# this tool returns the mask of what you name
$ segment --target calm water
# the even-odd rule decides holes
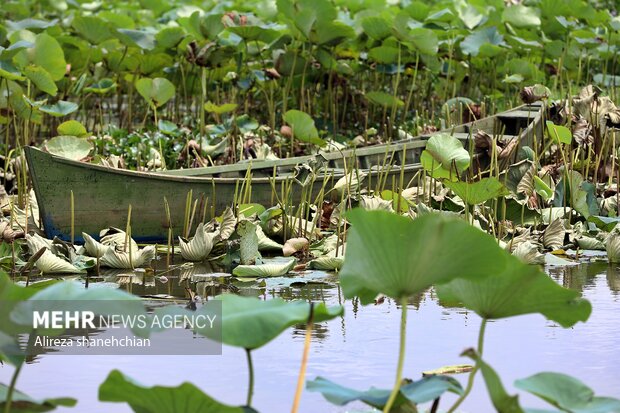
[[[617,267],[598,262],[548,270],[552,277],[565,286],[579,290],[592,302],[593,312],[589,321],[566,330],[536,315],[492,322],[487,327],[485,358],[500,374],[507,388],[514,392],[513,381],[541,371],[565,372],[580,378],[596,390],[599,395],[620,396],[620,273]],[[35,398],[73,396],[80,401],[75,409],[59,409],[58,412],[131,412],[125,404],[99,403],[96,390],[111,369],[116,368],[144,384],[176,385],[189,380],[220,401],[236,405],[244,403],[247,381],[245,357],[242,350],[225,347],[221,356],[90,356],[44,355],[23,368],[17,387]],[[344,304],[345,317],[316,326],[307,373],[308,378],[322,376],[353,388],[366,389],[372,386],[391,388],[397,355],[399,310],[393,301],[387,300],[382,304],[363,307],[350,300],[342,301],[339,289],[332,281],[334,277],[323,273],[313,273],[305,276],[326,283],[290,284],[300,278],[271,280],[264,288],[251,283],[238,285],[242,294],[253,294],[268,298],[276,295],[325,301],[329,304]],[[466,348],[475,344],[480,320],[474,313],[461,309],[440,307],[431,290],[410,302],[408,334],[408,355],[405,368],[406,377],[418,379],[422,371],[469,361],[458,356]],[[254,407],[262,413],[290,411],[304,340],[303,326],[288,330],[268,345],[254,352],[256,376]],[[179,286],[178,270],[165,284],[149,278],[120,286],[140,295],[166,294],[183,297],[184,288]],[[353,404],[340,408],[328,404],[319,393],[303,392],[301,413],[361,411],[364,406]],[[470,397],[461,409],[465,412],[493,412],[483,381],[479,378]],[[8,383],[13,368],[4,366],[0,370],[0,381]],[[200,294],[218,293],[221,289],[198,283]],[[533,397],[521,396],[524,406],[545,406]],[[130,281],[117,274],[109,274],[104,281]],[[447,395],[441,404],[445,408],[454,397]]]

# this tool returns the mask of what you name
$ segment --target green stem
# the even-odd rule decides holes
[[[401,298],[401,311],[400,334],[400,339],[399,354],[396,375],[395,383],[389,398],[383,410],[383,413],[389,413],[393,405],[400,390],[402,379],[402,374],[404,363],[406,340],[407,307],[407,297],[405,296]]]
[[[478,338],[478,343],[477,352],[479,357],[477,358],[476,363],[473,369],[470,373],[466,387],[463,393],[450,409],[446,413],[453,413],[459,407],[469,394],[473,388],[474,380],[475,376],[478,371],[480,367],[480,361],[482,357],[484,340],[484,335],[487,323],[487,319],[483,318],[480,326]]]
[[[8,389],[6,398],[5,403],[4,413],[10,413],[11,409],[13,393],[14,393],[16,383],[22,367],[24,363],[22,362],[17,365],[15,370],[12,376],[10,384]]]
[[[249,373],[249,381],[247,397],[246,404],[247,406],[251,406],[252,399],[254,388],[254,372],[251,354],[251,350],[250,349],[246,349],[245,348],[248,365]]]

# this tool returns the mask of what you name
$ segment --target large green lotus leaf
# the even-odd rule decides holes
[[[593,223],[598,228],[606,232],[612,231],[620,221],[620,217],[610,217],[592,215],[592,216],[588,217],[587,221]]]
[[[577,379],[564,374],[551,372],[542,372],[526,378],[515,381],[515,386],[520,389],[527,391],[543,399],[563,411],[577,413],[614,413],[620,411],[620,400],[608,397],[595,397],[593,390]]]
[[[89,93],[104,94],[112,90],[116,87],[116,83],[112,79],[104,78],[93,84],[84,88],[84,93]]]
[[[482,46],[486,45],[501,46],[505,45],[504,38],[498,31],[496,27],[488,27],[473,32],[466,37],[460,44],[461,50],[466,54],[476,56],[480,53]]]
[[[380,46],[370,49],[368,52],[368,57],[374,61],[378,63],[387,64],[393,64],[398,62],[400,52],[398,48],[390,46]],[[391,98],[387,101],[393,101],[393,96],[388,94],[385,94]],[[383,92],[373,92],[376,93],[385,93]],[[386,106],[390,106],[389,102]]]
[[[347,235],[347,251],[344,264],[340,273],[340,280],[346,298],[360,296],[363,303],[371,303],[379,292],[394,298],[413,295],[424,290],[432,285],[447,282],[457,277],[468,278],[484,277],[503,272],[510,261],[510,255],[499,247],[493,238],[460,219],[450,218],[436,214],[428,214],[414,220],[385,211],[366,211],[358,209],[348,212],[347,218],[353,226]]]
[[[58,90],[57,86],[52,77],[44,68],[30,65],[25,68],[24,73],[26,76],[39,90],[52,96],[56,95]]]
[[[444,184],[463,200],[471,205],[476,205],[501,196],[507,195],[510,193],[504,185],[495,177],[488,177],[476,182],[471,183],[459,181],[460,182],[454,182],[446,181]]]
[[[523,27],[536,27],[541,25],[541,19],[538,11],[534,8],[525,6],[518,4],[520,5],[513,5],[505,8],[502,14],[502,21],[510,24],[516,27],[522,28]]]
[[[73,19],[72,26],[76,31],[90,42],[94,44],[98,44],[113,37],[108,24],[103,20],[95,16],[90,16],[78,15]]]
[[[391,23],[385,17],[379,16],[368,16],[362,19],[361,24],[364,31],[368,36],[376,40],[382,40],[387,37],[391,34]]]
[[[374,91],[370,92],[366,92],[365,97],[372,103],[380,106],[392,108],[393,106],[400,107],[404,106],[404,102],[400,99],[392,95],[385,92],[379,91]]]
[[[433,177],[450,179],[454,181],[458,180],[458,176],[468,168],[470,164],[470,158],[469,154],[463,147],[462,143],[456,137],[443,133],[432,136],[428,141],[426,147],[421,156],[421,162],[425,170],[429,172]]]
[[[461,20],[465,25],[470,30],[481,24],[485,17],[476,7],[463,0],[455,1],[455,8],[458,15]]]
[[[350,38],[354,38],[356,34],[353,28],[346,24],[338,21],[327,21],[323,22],[317,22],[315,29],[310,35],[310,41],[325,47],[330,46],[334,46]]]
[[[142,97],[151,104],[157,107],[164,105],[167,102],[175,95],[175,87],[170,81],[164,78],[141,78],[136,83],[136,88]]]
[[[571,131],[567,127],[559,125],[555,125],[551,120],[546,122],[547,131],[549,136],[554,142],[569,145],[572,143],[572,135]]]
[[[51,139],[46,143],[45,147],[49,153],[70,159],[77,160],[85,159],[92,149],[92,144],[86,140],[73,136],[58,136]]]
[[[87,135],[88,133],[85,127],[78,121],[74,120],[70,120],[62,123],[57,127],[57,131],[60,135],[64,135],[81,137]]]
[[[306,113],[298,110],[289,110],[284,115],[284,121],[290,125],[293,130],[294,137],[299,140],[321,146],[325,145],[325,141],[318,136],[318,132],[315,126],[314,120]]]
[[[433,55],[437,53],[438,49],[438,37],[432,30],[424,28],[414,28],[409,32],[408,43],[413,46],[413,48],[422,54]]]
[[[472,349],[464,351],[463,355],[470,357],[477,363],[483,376],[491,401],[497,412],[506,413],[525,413],[519,402],[518,395],[512,396],[508,394],[503,385],[500,378],[493,368],[480,358],[480,356]]]
[[[0,60],[0,77],[10,80],[24,80],[24,77],[17,67],[15,67],[13,63],[9,60]]]
[[[293,325],[307,322],[310,314],[310,303],[303,301],[294,301],[288,302],[278,298],[264,301],[254,297],[245,297],[229,294],[216,297],[222,302],[222,317],[217,319],[214,324],[221,324],[213,329],[196,330],[201,334],[215,340],[220,340],[227,345],[249,349],[259,348],[275,338],[287,328]],[[314,323],[329,320],[343,314],[343,310],[341,306],[328,307],[323,303],[314,304],[313,315]]]
[[[148,387],[141,385],[117,370],[113,370],[99,388],[99,400],[106,402],[123,402],[128,404],[135,413],[192,413],[207,412],[230,413],[256,413],[256,411],[248,407],[236,407],[223,404],[212,398],[194,385],[188,382],[175,387],[156,386]]]
[[[66,116],[74,112],[78,109],[78,104],[73,102],[60,100],[55,103],[42,105],[39,110],[52,116],[59,117]]]
[[[22,413],[45,412],[51,411],[61,406],[68,407],[72,407],[77,404],[77,400],[72,398],[35,399],[20,391],[15,389],[12,395],[12,402],[10,412],[17,413]],[[6,401],[8,393],[8,386],[4,384],[0,383],[0,409],[4,410],[6,406]]]
[[[532,313],[539,313],[565,327],[569,327],[580,321],[586,321],[591,313],[591,304],[586,300],[581,298],[578,292],[560,286],[536,266],[531,266],[520,262],[518,258],[509,255],[509,264],[504,270],[486,278],[477,280],[455,279],[448,283],[436,287],[439,298],[444,302],[461,303],[466,307],[474,311],[483,318],[496,319]]]
[[[459,394],[463,393],[460,383],[451,377],[445,376],[434,375],[425,377],[418,381],[409,383],[402,386],[391,411],[394,413],[416,411],[414,405],[428,402],[436,399],[447,391]],[[377,409],[382,410],[387,402],[391,392],[389,389],[382,389],[372,388],[366,391],[359,391],[342,386],[331,381],[321,377],[315,379],[307,382],[307,390],[314,392],[319,392],[330,402],[335,405],[342,406],[355,401],[360,401]]]
[[[117,29],[114,33],[119,40],[125,45],[131,47],[137,47],[144,50],[150,50],[154,49],[155,45],[155,36],[153,33],[139,30],[123,29]]]
[[[22,67],[32,64],[46,70],[54,81],[60,80],[66,72],[67,68],[63,50],[56,39],[44,32],[36,36],[33,47],[20,51],[15,57],[16,62]]]
[[[159,31],[155,36],[156,43],[158,48],[166,49],[176,47],[186,35],[185,30],[181,27],[175,26],[173,27],[166,27]]]

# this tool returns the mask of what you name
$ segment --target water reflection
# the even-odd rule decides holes
[[[183,266],[179,264],[168,269],[159,267],[152,273],[105,272],[91,282],[103,282],[144,297],[171,297],[186,301],[192,293],[207,299],[224,292],[234,291],[242,295],[253,296],[266,300],[277,297],[345,305],[345,315],[339,319],[314,325],[308,379],[320,375],[359,389],[375,386],[389,387],[396,358],[399,312],[397,304],[390,299],[379,300],[376,305],[362,306],[358,299],[345,300],[334,275],[320,272],[301,273],[284,280],[236,280],[222,269],[208,265]],[[593,303],[593,314],[588,322],[566,330],[536,314],[489,323],[485,357],[498,370],[509,389],[514,380],[545,370],[569,373],[585,381],[600,394],[614,396],[620,386],[620,354],[617,350],[617,341],[620,336],[620,313],[617,308],[620,289],[620,272],[617,266],[585,257],[581,265],[546,269],[551,277],[562,285],[580,292]],[[100,411],[102,406],[96,399],[97,387],[111,368],[118,367],[137,379],[149,383],[177,384],[188,379],[215,397],[230,403],[239,403],[239,377],[245,374],[245,362],[237,349],[225,347],[223,355],[213,358],[187,358],[170,356],[149,364],[142,358],[123,356],[100,360],[95,357],[42,357],[32,369],[25,368],[20,388],[36,395],[53,396],[72,386],[83,411]],[[476,314],[462,308],[445,306],[437,302],[435,291],[430,289],[409,299],[411,311],[408,344],[411,356],[406,359],[406,377],[418,378],[422,371],[469,361],[458,356],[464,348],[474,345],[480,320]],[[259,411],[285,411],[291,408],[287,396],[293,393],[306,328],[306,324],[298,324],[256,353],[257,386],[256,406]],[[332,406],[318,394],[305,392],[302,413],[322,411],[337,412],[351,411],[355,406],[339,409]],[[477,381],[473,393],[463,410],[473,412],[492,411],[483,382]],[[61,387],[50,385],[59,370],[67,377],[74,377],[84,364],[88,362],[90,379],[70,380]],[[125,406],[105,404],[105,412],[129,412]],[[535,407],[541,404],[525,396],[524,405]],[[9,376],[5,368],[0,373],[0,382]]]

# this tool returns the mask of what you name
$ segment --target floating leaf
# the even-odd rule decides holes
[[[524,240],[526,241],[521,242],[514,248],[513,255],[521,260],[523,263],[531,265],[541,264],[545,264],[545,258],[544,254],[540,253],[537,245],[528,240]]]
[[[269,263],[254,265],[239,265],[233,269],[233,275],[240,277],[254,277],[258,278],[282,276],[286,274],[294,268],[296,263],[296,258],[291,258],[286,260],[275,260]]]
[[[462,389],[459,383],[455,379],[445,376],[434,375],[423,378],[415,382],[408,383],[402,386],[392,408],[399,412],[416,411],[414,405],[428,402],[438,398],[447,391],[458,394],[462,394]],[[366,391],[359,391],[342,386],[321,377],[317,378],[307,383],[307,388],[309,391],[322,393],[327,400],[335,405],[342,406],[355,401],[360,401],[377,409],[382,410],[386,404],[392,390],[372,388]],[[414,409],[410,411],[407,407]]]
[[[52,154],[74,160],[80,160],[87,157],[92,149],[92,144],[86,140],[78,138],[74,136],[58,136],[51,139],[46,143],[45,147],[48,152]]]
[[[414,220],[384,211],[365,211],[358,209],[348,212],[347,217],[353,225],[347,234],[347,252],[344,265],[340,273],[340,280],[346,298],[359,296],[363,303],[371,303],[379,293],[395,298],[413,295],[435,284],[447,282],[456,277],[473,278],[499,273],[504,270],[511,257],[498,246],[493,238],[461,220],[448,218],[435,214],[428,214]],[[477,245],[474,250],[470,245]]]
[[[156,386],[150,387],[142,386],[119,371],[113,369],[99,388],[99,400],[107,402],[120,402],[127,403],[134,412],[147,413],[186,413],[207,412],[230,413],[256,413],[256,411],[248,407],[234,407],[223,404],[210,397],[194,385],[187,382],[175,387]]]
[[[605,246],[607,253],[608,260],[612,263],[620,263],[620,227],[616,226],[610,231],[605,240]]]

